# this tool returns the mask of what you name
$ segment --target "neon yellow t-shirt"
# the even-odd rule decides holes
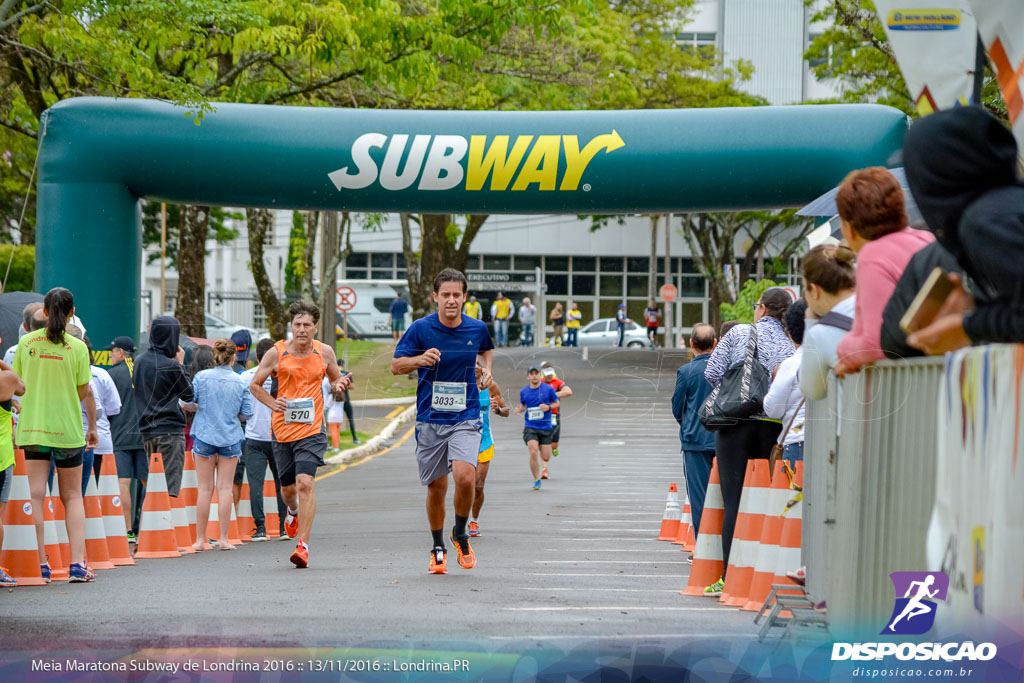
[[[480,319],[480,302],[467,302],[464,306],[464,313],[468,316],[475,319]]]
[[[15,464],[15,460],[12,439],[12,415],[9,408],[0,403],[0,473]]]
[[[85,445],[81,406],[76,387],[90,383],[91,373],[88,352],[83,342],[66,334],[62,345],[54,344],[47,340],[45,328],[27,334],[20,339],[11,367],[22,379],[26,386],[25,395],[20,399],[21,407],[16,435],[18,446],[38,445],[59,448],[77,448]]]
[[[509,318],[510,306],[510,300],[506,298],[507,299],[496,300],[494,304],[496,308],[496,319],[503,320]]]

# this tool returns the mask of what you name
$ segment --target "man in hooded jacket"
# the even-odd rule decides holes
[[[903,153],[907,178],[916,203],[938,242],[955,258],[966,276],[970,292],[963,287],[963,279],[952,274],[955,290],[932,324],[910,336],[907,343],[930,354],[939,354],[975,343],[1024,342],[1024,274],[1019,268],[1024,259],[1024,184],[1017,174],[1017,144],[1012,134],[1000,121],[978,107],[963,107],[934,113],[915,123],[906,136]]]
[[[150,347],[137,357],[134,366],[135,403],[139,417],[139,427],[147,454],[160,453],[162,457],[169,495],[177,498],[180,489],[184,462],[185,438],[184,434],[185,420],[179,401],[190,402],[195,399],[192,384],[182,365],[184,351],[179,345],[180,325],[174,316],[162,316],[153,320],[150,330]]]

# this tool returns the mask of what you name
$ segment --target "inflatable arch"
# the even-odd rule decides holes
[[[245,207],[398,212],[615,214],[789,207],[803,204],[834,186],[850,169],[884,164],[901,145],[908,121],[900,111],[874,104],[678,110],[527,112],[397,111],[221,104],[197,126],[182,107],[149,100],[82,98],[62,101],[47,111],[41,125],[38,190],[36,289],[42,292],[60,284],[75,292],[78,309],[98,342],[143,329],[139,316],[141,265],[140,199]]]

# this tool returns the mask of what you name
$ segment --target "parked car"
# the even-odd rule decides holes
[[[579,346],[610,347],[616,346],[618,339],[618,328],[614,318],[604,318],[593,321],[581,328],[578,337]],[[623,346],[630,348],[655,348],[647,337],[645,329],[634,322],[628,322],[626,326]]]
[[[235,325],[211,313],[207,312],[205,314],[206,338],[212,340],[225,339],[229,339],[234,332],[244,329],[248,331],[254,344],[264,338],[269,338],[269,332],[265,329],[259,330],[239,325]],[[164,312],[164,316],[174,316],[174,311]]]

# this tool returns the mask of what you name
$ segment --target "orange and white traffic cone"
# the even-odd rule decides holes
[[[52,496],[46,496],[44,500],[44,551],[51,568],[51,580],[58,580],[63,581],[69,579],[69,559],[62,554],[55,519],[54,505]]]
[[[100,507],[111,561],[117,566],[135,565],[127,539],[127,532],[114,456],[106,453],[101,464],[101,469],[98,487],[99,491]]]
[[[672,482],[669,486],[669,490],[659,535],[655,540],[664,541],[674,541],[677,535],[680,524],[681,512],[678,499],[678,493],[676,483]]]
[[[150,460],[149,473],[145,499],[140,524],[140,528],[135,558],[141,559],[180,557],[173,527],[170,502],[162,456],[158,453],[152,453]]]
[[[779,546],[779,552],[776,564],[776,574],[771,583],[793,583],[785,573],[801,566],[802,500],[797,502],[785,512]],[[794,466],[793,484],[802,489],[803,483],[802,473],[803,461],[795,461]],[[787,490],[788,499],[792,500],[797,493],[793,490]]]
[[[187,517],[186,505],[181,495],[178,497],[170,499],[171,505],[171,515],[172,523],[174,527],[175,539],[178,551],[183,554],[193,554],[196,552],[193,545],[194,542],[190,535]]]
[[[53,506],[55,524],[55,528],[60,548],[61,556],[62,572],[68,572],[69,577],[70,549],[70,543],[66,525],[66,511],[59,493],[59,485],[58,478],[55,476],[51,490],[50,500]],[[53,565],[51,562],[51,580],[53,573]]]
[[[3,516],[4,536],[2,550],[0,550],[0,563],[17,582],[18,586],[34,586],[47,585],[41,573],[38,551],[38,543],[32,508],[31,497],[23,451],[15,448],[15,464],[8,503],[5,507]]]
[[[281,521],[277,504],[277,494],[272,472],[269,466],[265,469],[265,476],[263,486],[263,501],[265,520],[265,527],[268,537],[277,538],[281,536],[280,529]]]
[[[721,536],[724,517],[724,500],[722,496],[716,457],[713,463],[706,494],[700,529],[697,536],[694,552],[694,557],[687,586],[680,594],[686,595],[703,596],[705,588],[721,578],[723,571],[723,553]]]
[[[747,600],[756,562],[765,515],[772,513],[769,506],[770,494],[770,478],[768,472],[768,461],[764,459],[749,460],[742,492],[730,554],[730,561],[726,572],[727,576],[720,601],[721,604],[738,607],[744,605]]]
[[[99,570],[114,569],[116,565],[111,561],[107,541],[107,537],[96,482],[93,476],[88,476],[86,493],[83,500],[86,514],[85,537],[85,549],[87,565],[93,569]]]
[[[765,515],[761,537],[747,602],[740,608],[745,611],[758,611],[770,594],[772,583],[791,583],[788,578],[784,581],[776,581],[776,575],[796,567],[778,567],[780,542],[785,518],[780,514],[784,509],[790,496],[790,492],[787,479],[783,473],[783,462],[779,459],[773,472],[767,507],[769,513]]]
[[[179,497],[183,501],[187,523],[189,527],[189,536],[193,539],[197,539],[196,518],[196,507],[198,496],[198,480],[192,451],[186,451],[181,490]]]
[[[688,552],[694,552],[695,535],[693,527],[693,523],[692,510],[688,495],[688,492],[684,485],[684,503],[678,533],[672,544],[682,546],[682,550]]]
[[[243,468],[243,479],[240,497],[237,507],[237,524],[241,540],[245,542],[251,541],[253,532],[255,531],[255,525],[251,507],[250,496],[250,487],[248,482],[247,475]],[[239,461],[238,467],[243,467]]]

